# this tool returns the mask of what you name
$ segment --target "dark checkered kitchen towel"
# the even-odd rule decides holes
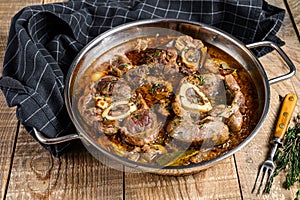
[[[177,18],[210,24],[223,30],[233,35],[245,43],[252,43],[256,41],[267,40],[273,41],[280,45],[284,45],[282,41],[275,36],[281,25],[285,14],[284,10],[273,6],[261,0],[201,0],[196,1],[182,0],[93,0],[82,1],[75,0],[67,2],[26,7],[14,16],[12,20],[3,67],[3,76],[0,81],[0,85],[9,106],[17,106],[16,114],[21,123],[25,126],[29,133],[33,135],[32,126],[46,136],[51,138],[76,132],[68,116],[64,103],[63,95],[65,76],[72,61],[78,52],[89,42],[101,33],[118,25],[141,19],[158,18]],[[42,145],[58,157],[70,143],[56,145]],[[266,48],[255,53],[259,56],[266,54]]]

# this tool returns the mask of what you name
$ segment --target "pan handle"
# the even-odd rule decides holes
[[[33,129],[34,133],[39,142],[43,143],[44,144],[49,145],[58,144],[73,140],[78,139],[80,139],[80,136],[77,134],[70,134],[68,135],[55,138],[48,138],[44,136],[34,128]]]
[[[269,82],[271,84],[272,84],[291,78],[296,73],[296,69],[293,63],[292,62],[283,50],[276,44],[270,41],[260,41],[262,42],[258,42],[246,45],[247,48],[252,49],[250,48],[265,47],[270,47],[276,50],[281,57],[285,62],[289,68],[291,70],[286,74],[270,79]]]

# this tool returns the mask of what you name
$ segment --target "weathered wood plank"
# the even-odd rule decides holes
[[[193,175],[181,176],[182,177],[164,176],[152,174],[126,173],[125,178],[125,199],[139,200],[144,199],[241,199],[239,187],[233,157],[231,156],[212,167]]]
[[[267,117],[262,128],[252,142],[235,155],[242,193],[244,199],[280,199],[285,198],[290,199],[294,196],[296,188],[290,191],[282,189],[283,176],[276,178],[271,194],[269,195],[258,196],[251,194],[251,192],[257,173],[258,167],[267,156],[269,148],[269,143],[280,104],[279,95],[283,96],[289,92],[295,92],[300,95],[299,90],[300,83],[297,77],[294,77],[293,79],[276,84],[271,86],[271,106]],[[163,187],[169,189],[169,193],[165,194],[165,190],[161,191],[159,187],[155,188],[148,186],[145,187],[145,183],[149,182],[148,185],[152,185],[153,181],[149,181],[147,177],[140,179],[138,175],[131,175],[126,175],[125,193],[127,197],[136,197],[133,199],[148,199],[150,194],[157,194],[157,196],[165,195],[164,197],[169,198],[178,197],[176,196],[186,192],[185,188],[180,187],[180,185],[188,185],[183,181],[178,181],[179,178],[166,178],[169,181],[175,180],[180,184],[176,186]],[[294,62],[296,66],[299,64],[299,60],[297,56],[300,52],[299,45],[295,45],[296,37],[288,17],[285,17],[285,25],[283,26],[279,35],[287,43],[284,48],[283,48]],[[288,71],[284,64],[277,55],[278,54],[273,53],[260,59],[266,69],[269,79],[285,73]],[[182,196],[180,197],[193,198],[209,198],[213,196],[206,196],[193,191],[186,194],[194,195],[196,196]],[[221,195],[223,199],[227,197],[222,196],[222,194],[227,188],[227,193],[234,190],[224,187],[218,194],[212,191],[208,192],[207,194]],[[285,6],[280,2],[273,2],[277,5]],[[156,182],[160,182],[165,179],[165,178],[161,178]],[[221,172],[219,171],[211,176],[214,176]],[[205,178],[201,177],[200,179],[205,182]],[[203,188],[200,183],[198,188]],[[143,191],[139,193],[138,188]],[[213,199],[219,198],[216,195]],[[299,107],[297,109],[295,113],[299,111]],[[202,182],[198,180],[197,183]],[[180,191],[179,193],[175,191]]]
[[[101,164],[93,158],[83,149],[73,150],[59,159],[53,157],[45,150],[41,147],[23,130],[19,135],[10,182],[7,195],[7,199],[116,199],[122,198],[122,173],[114,170],[109,169]],[[233,156],[215,166],[197,174],[183,177],[171,177],[148,174],[125,174],[125,197],[128,199],[165,199],[241,199],[235,168]],[[243,199],[291,199],[294,195],[295,189],[290,192],[281,189],[282,177],[278,177],[273,187],[275,188],[270,195],[258,196],[250,194],[256,175],[257,170],[259,165],[267,154],[268,144],[279,106],[278,95],[284,95],[288,92],[295,91],[300,95],[299,78],[295,77],[293,79],[271,86],[271,107],[266,120],[262,129],[250,144],[234,156],[237,163]],[[297,66],[300,63],[297,57],[299,54],[299,46],[294,46],[295,39],[289,25],[282,27],[280,34],[281,39],[286,40],[287,44],[284,48]],[[283,64],[273,65],[278,62],[276,54],[261,59],[262,63],[271,63],[266,66],[269,78],[287,70],[282,70]],[[14,128],[14,125],[8,125],[0,121],[0,125],[5,129]],[[5,113],[1,110],[0,116],[7,120]],[[9,131],[0,132],[4,136],[8,135]],[[0,147],[4,150],[6,144],[0,143]],[[5,167],[1,166],[0,169],[7,173]],[[1,41],[2,43],[2,36],[3,32],[0,30]],[[45,0],[44,3],[55,2]],[[5,161],[0,161],[0,164],[5,163]],[[3,62],[3,58],[0,58],[0,62]],[[0,154],[3,155],[8,153],[6,152]]]
[[[66,2],[69,0],[43,0],[43,4],[54,3],[55,3],[58,2],[56,3],[62,2]]]
[[[235,170],[228,167],[226,168],[217,166],[213,166],[214,172],[210,175],[216,179],[212,181],[218,189],[218,192],[211,190],[211,187],[207,188],[204,187],[200,184],[207,181],[203,173],[208,173],[210,169],[192,176],[182,177],[164,177],[152,175],[142,175],[126,174],[125,179],[125,193],[126,197],[136,199],[148,199],[154,195],[168,199],[184,198],[189,199],[215,199],[238,198],[240,194],[234,189],[234,185],[231,189],[226,187],[229,183],[224,185],[218,184],[219,182],[216,175],[222,173],[224,169]],[[271,195],[258,196],[251,194],[251,192],[257,173],[258,168],[261,162],[266,158],[269,148],[268,146],[276,118],[279,106],[280,106],[279,95],[283,96],[288,92],[295,92],[299,94],[295,89],[299,83],[296,76],[291,80],[271,86],[271,105],[270,110],[262,129],[250,144],[235,155],[242,193],[244,199],[266,199],[270,198],[274,199],[291,198],[295,195],[295,188],[291,191],[285,190],[281,187],[283,176],[277,178],[275,181]],[[296,65],[299,64],[297,53],[299,56],[300,48],[293,45],[297,39],[287,18],[286,19],[287,27],[283,26],[280,34],[278,35],[285,40],[290,40],[284,48]],[[269,78],[276,77],[287,72],[288,70],[275,53],[273,53],[260,59],[266,70]],[[192,183],[196,180],[198,190],[191,191],[191,187],[187,180],[193,180]],[[206,194],[199,192],[199,187],[208,192]],[[166,182],[171,184],[169,185],[161,185]],[[275,5],[282,5],[281,3],[275,2]],[[222,196],[223,193],[230,196]],[[176,184],[172,184],[172,182],[176,182]]]
[[[15,114],[15,108],[8,108],[4,97],[2,93],[0,95],[0,108],[1,106],[0,113],[0,189],[1,187],[0,195],[0,199],[4,198],[9,176],[11,164],[13,153],[13,149],[17,132],[17,120]],[[41,2],[40,0],[35,0],[27,1],[17,0],[19,1],[13,0],[15,1],[0,1],[0,67],[1,65],[0,75],[2,75],[2,69],[7,40],[11,19],[14,14],[26,5],[35,4]]]
[[[294,76],[292,79],[280,82],[271,86],[271,95],[270,108],[266,119],[261,129],[251,142],[239,152],[235,154],[236,162],[241,186],[242,194],[244,199],[293,199],[296,191],[296,186],[290,191],[286,190],[281,186],[284,182],[284,177],[282,174],[275,178],[270,194],[262,195],[251,194],[251,191],[256,178],[259,167],[267,157],[270,149],[269,142],[272,138],[272,135],[279,111],[281,102],[279,96],[284,96],[288,93],[295,92],[299,97],[300,91],[300,85],[299,76]],[[300,53],[300,46],[299,44],[288,15],[286,15],[283,26],[278,34],[279,37],[287,43],[283,48],[283,49],[294,63],[298,67],[300,63],[299,57]],[[271,53],[260,59],[267,73],[269,78],[276,77],[287,72],[287,68],[276,53]],[[280,7],[285,8],[282,0],[268,0],[269,3]],[[294,116],[300,111],[300,102],[298,101]]]
[[[73,149],[60,158],[53,158],[48,151],[43,149],[23,128],[18,136],[8,189],[7,190],[6,199],[68,199],[122,199],[122,193],[123,173],[109,168],[103,165],[95,159],[82,147],[78,149]],[[4,147],[0,149],[5,151],[4,144],[9,146],[8,139],[3,139],[0,144]],[[16,130],[16,125],[7,125],[7,123],[3,123],[6,130],[12,127]],[[0,170],[6,172],[6,177],[9,170],[9,164],[7,166]],[[1,110],[2,115],[5,120],[9,119],[5,115],[5,111]],[[10,135],[7,130],[2,132],[7,137]],[[54,0],[42,1],[48,3],[56,2]],[[7,152],[1,151],[4,159]],[[14,1],[4,5],[14,5]],[[29,1],[22,4],[24,6],[31,3]],[[4,191],[7,186],[3,184]],[[7,31],[8,27],[2,28]],[[3,178],[4,183],[7,178]],[[41,1],[34,4],[42,3]]]
[[[17,132],[17,120],[15,114],[15,109],[9,108],[7,107],[2,93],[1,92],[0,99],[0,107],[2,108],[0,111],[0,185],[1,189],[0,194],[0,199],[3,199],[4,197],[7,186],[9,176],[13,153],[13,147],[14,145]]]
[[[298,33],[300,33],[300,1],[298,0],[286,0],[290,10],[295,23],[297,27]],[[298,38],[299,39],[300,41],[300,38]]]
[[[123,176],[122,172],[117,171],[103,165],[89,154],[82,146],[74,148],[59,158],[54,158],[48,151],[42,148],[23,128],[19,134],[11,174],[9,185],[6,197],[6,199],[54,199],[52,200],[65,199],[122,199],[122,188]]]

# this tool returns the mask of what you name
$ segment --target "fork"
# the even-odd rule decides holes
[[[281,107],[281,109],[276,126],[273,140],[271,144],[272,144],[272,148],[269,157],[264,162],[261,166],[259,171],[254,185],[252,190],[252,194],[255,190],[256,186],[261,178],[261,181],[258,188],[257,194],[259,194],[262,186],[264,184],[264,180],[267,178],[263,192],[264,193],[266,193],[268,183],[269,183],[274,172],[275,168],[274,159],[278,146],[282,144],[283,139],[287,129],[294,110],[297,102],[297,96],[294,94],[287,94],[285,97]]]

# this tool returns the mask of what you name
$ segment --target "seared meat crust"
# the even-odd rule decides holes
[[[82,118],[98,135],[101,140],[100,144],[105,148],[131,160],[148,163],[159,162],[162,154],[173,153],[176,157],[177,151],[185,151],[187,156],[174,162],[175,157],[168,160],[172,163],[181,162],[188,163],[196,163],[206,160],[205,155],[213,156],[214,153],[203,154],[203,150],[216,149],[222,146],[229,146],[236,136],[243,132],[245,125],[244,121],[249,121],[245,113],[248,105],[244,94],[245,90],[243,85],[239,85],[240,81],[236,69],[222,60],[209,54],[207,48],[202,41],[188,36],[178,36],[173,38],[168,36],[162,40],[138,39],[126,51],[114,53],[114,55],[105,57],[104,62],[94,62],[94,69],[91,69],[84,82],[91,77],[91,84],[79,92],[81,96],[78,100],[77,106]]]

